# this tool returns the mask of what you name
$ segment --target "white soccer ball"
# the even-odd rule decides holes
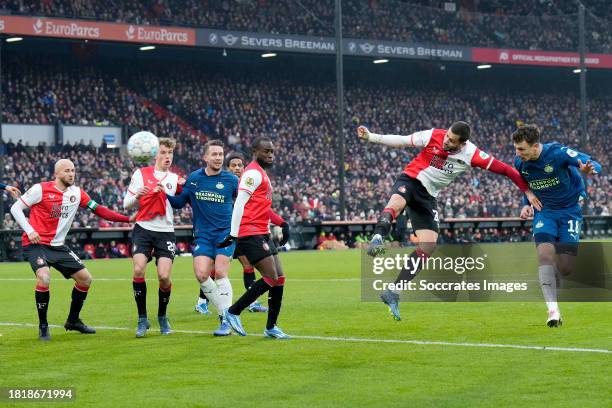
[[[158,138],[153,133],[145,131],[140,131],[130,137],[127,144],[127,150],[130,157],[136,162],[145,163],[150,161],[157,153],[159,149],[159,145]]]

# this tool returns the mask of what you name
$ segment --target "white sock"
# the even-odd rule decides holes
[[[555,270],[556,286],[558,291],[561,288],[562,284],[562,278],[561,274],[555,264],[554,269]]]
[[[229,308],[232,304],[233,295],[233,291],[232,286],[230,280],[226,277],[215,280],[218,288],[219,298],[219,305],[221,308],[220,313],[227,308]]]
[[[207,299],[205,298],[198,297],[197,304],[198,305],[202,304],[207,303]]]
[[[214,280],[209,277],[208,279],[200,284],[203,292],[210,301],[216,308],[220,315],[224,309],[222,309],[219,303],[220,299],[219,298],[219,289],[217,284]]]
[[[557,298],[557,285],[555,273],[555,269],[553,265],[543,265],[539,267],[539,279],[542,290],[543,296],[549,311],[558,309]]]

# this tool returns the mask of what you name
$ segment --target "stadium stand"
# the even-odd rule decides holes
[[[472,46],[554,50],[576,50],[578,46],[578,22],[576,2],[543,0],[535,2],[490,0],[445,2],[437,0],[351,0],[343,2],[344,25],[343,32],[346,37],[368,39],[467,45]],[[60,0],[7,0],[0,3],[0,8],[15,14],[37,15],[100,20],[149,25],[189,26],[280,34],[298,34],[316,36],[333,36],[333,8],[328,3],[314,0],[242,0],[238,1],[216,0],[143,0],[139,1],[89,0],[78,1]],[[611,9],[607,0],[589,0],[583,2],[587,8],[587,47],[592,52],[608,52],[612,51]],[[455,11],[445,11],[444,6],[449,3],[455,4]]]
[[[150,67],[150,63],[118,71],[100,64],[83,72],[78,65],[49,57],[42,59],[14,55],[4,68],[3,87],[6,91],[4,116],[9,123],[62,123],[84,124],[107,123],[127,126],[132,129],[149,129],[161,136],[172,136],[180,141],[174,164],[183,174],[197,167],[201,160],[199,145],[202,135],[222,139],[234,150],[247,152],[250,141],[258,135],[272,135],[277,147],[277,162],[274,169],[275,189],[274,201],[278,211],[293,222],[338,219],[339,193],[337,182],[335,143],[334,83],[330,81],[310,81],[307,76],[253,71],[249,74],[214,68],[186,67],[178,74],[169,67]],[[492,86],[471,84],[450,90],[433,83],[423,83],[416,88],[352,81],[347,83],[347,138],[346,159],[348,220],[371,220],[375,218],[393,181],[414,152],[361,143],[353,136],[356,124],[365,124],[374,130],[406,134],[419,129],[448,126],[459,118],[474,124],[474,143],[509,164],[514,156],[509,136],[519,122],[534,122],[542,127],[545,136],[578,147],[579,112],[575,96],[559,92],[498,91]],[[134,165],[115,149],[97,148],[83,144],[56,146],[27,146],[19,141],[6,140],[3,147],[8,155],[6,179],[15,181],[23,188],[50,176],[52,163],[60,157],[74,157],[78,171],[78,181],[96,200],[118,211]],[[520,203],[520,193],[505,179],[476,170],[450,185],[438,198],[438,206],[443,218],[485,216],[517,216]],[[604,141],[612,122],[612,100],[606,95],[591,98],[589,104],[589,151],[606,167],[610,165]],[[589,215],[610,215],[610,174],[589,178]],[[83,211],[75,221],[75,226],[105,226],[104,222]],[[189,222],[190,212],[188,208],[176,214],[178,224]],[[12,225],[11,217],[6,217],[7,227]]]

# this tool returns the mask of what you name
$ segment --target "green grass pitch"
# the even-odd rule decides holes
[[[191,258],[182,257],[175,260],[173,290],[168,312],[175,334],[161,337],[155,317],[157,309],[157,285],[152,264],[148,271],[148,307],[153,326],[145,339],[135,339],[136,310],[131,289],[131,260],[85,261],[95,279],[81,316],[86,323],[98,328],[98,334],[88,336],[52,327],[52,341],[44,343],[37,341],[37,319],[33,296],[34,280],[28,264],[0,264],[0,369],[0,387],[21,388],[75,388],[77,403],[55,403],[51,406],[168,407],[295,407],[299,406],[388,407],[504,407],[509,406],[600,407],[612,405],[612,303],[570,303],[561,305],[565,323],[561,328],[547,329],[544,302],[480,303],[402,303],[402,322],[393,321],[382,303],[360,302],[360,252],[294,252],[281,254],[287,281],[279,326],[297,338],[282,342],[262,338],[266,315],[244,312],[242,318],[248,337],[215,338],[210,334],[218,326],[217,318],[199,315],[193,311],[198,289],[191,267]],[[65,281],[57,271],[52,272],[49,324],[62,325],[67,314],[72,281]],[[242,274],[239,264],[233,261],[231,277],[236,298],[243,293]],[[522,348],[515,346],[536,346],[603,350],[608,352]],[[507,244],[511,250],[533,252],[532,244]],[[12,406],[23,407],[32,404],[20,401]],[[0,406],[11,406],[6,400]]]

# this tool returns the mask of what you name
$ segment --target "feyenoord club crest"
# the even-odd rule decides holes
[[[173,186],[169,183],[168,184],[167,182],[166,187],[169,191],[172,187]]]
[[[401,193],[405,193],[406,191],[406,187],[402,185],[402,187],[401,185],[398,189],[398,191]]]
[[[76,196],[70,196],[70,202],[73,203],[76,201]]]
[[[265,251],[269,251],[270,249],[269,244],[268,246],[267,242],[264,242],[263,244],[263,248]]]
[[[36,261],[37,265],[44,265],[44,260],[40,257],[38,257]]]

